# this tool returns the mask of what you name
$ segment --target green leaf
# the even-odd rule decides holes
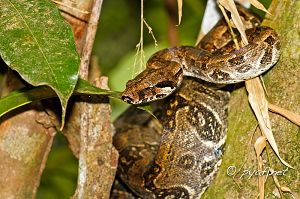
[[[39,86],[41,87],[36,87],[29,89],[22,89],[11,93],[5,97],[0,99],[0,117],[7,113],[8,112],[17,108],[33,102],[45,99],[56,97],[56,95],[54,91],[48,87],[46,86]],[[78,83],[77,83],[75,91],[75,95],[80,95],[84,94],[93,95],[107,95],[110,97],[115,98],[120,100],[120,92],[118,92],[107,90],[101,89],[94,86],[87,81],[80,79],[79,79]]]
[[[75,94],[79,95],[80,94],[97,95],[107,95],[110,97],[121,100],[121,93],[117,91],[113,91],[109,90],[101,89],[93,85],[87,81],[80,78],[79,79],[75,88]]]
[[[153,110],[151,106],[149,105],[140,105],[138,106],[137,107],[137,108],[147,112],[148,113],[156,119],[158,118],[153,114]]]
[[[28,90],[29,89],[23,89],[12,92],[10,94],[5,97],[0,99],[0,117],[12,110],[30,103],[35,101],[49,98],[56,97],[56,95],[53,90],[52,91],[49,87],[43,86],[39,86],[41,87],[36,87],[32,89]]]
[[[78,78],[79,58],[75,46],[72,32],[68,24],[64,21],[55,5],[50,0],[0,0],[0,55],[8,66],[19,73],[24,80],[35,86],[46,85],[52,88],[58,96],[61,102],[63,111],[62,119],[64,122],[64,117],[68,100],[72,94]]]

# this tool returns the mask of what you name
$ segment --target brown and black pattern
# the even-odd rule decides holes
[[[156,121],[152,116],[144,117],[148,114],[140,110],[131,108],[126,112],[115,122],[116,130],[116,134],[114,138],[114,143],[120,154],[119,175],[128,187],[132,188],[136,194],[145,198],[199,198],[209,183],[213,178],[220,163],[221,156],[226,135],[227,122],[226,121],[227,105],[229,97],[227,92],[216,90],[203,86],[202,82],[192,79],[185,79],[178,91],[158,104],[153,107],[156,113],[158,109],[160,113],[156,115],[163,127],[160,134],[157,130],[152,130],[151,120]],[[149,141],[149,132],[153,133],[157,140]],[[140,131],[135,130],[137,125],[141,125]],[[149,150],[152,142],[152,148],[158,148],[158,150]],[[146,120],[143,124],[140,119]],[[138,119],[135,123],[133,118]],[[204,125],[201,125],[201,120]],[[141,186],[137,187],[139,183]]]
[[[126,88],[122,95],[124,101],[132,104],[149,103],[153,108],[153,112],[157,119],[147,113],[133,107],[129,109],[115,121],[116,133],[114,137],[114,144],[120,153],[118,174],[124,183],[139,197],[149,199],[156,198],[167,199],[171,198],[182,199],[193,199],[200,198],[213,179],[220,165],[225,143],[227,127],[227,106],[229,99],[229,93],[218,89],[224,84],[239,82],[260,75],[274,65],[279,57],[279,43],[277,34],[273,29],[266,27],[257,27],[261,21],[239,5],[239,12],[248,30],[246,32],[249,44],[236,51],[226,24],[223,19],[204,37],[196,47],[184,46],[169,48],[157,52],[148,60],[146,69],[135,78],[127,83]],[[158,99],[162,100],[151,102]]]

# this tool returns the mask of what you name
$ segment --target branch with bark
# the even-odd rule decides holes
[[[0,158],[1,162],[0,181],[1,188],[0,193],[0,198],[35,198],[40,179],[59,123],[59,114],[55,114],[55,106],[51,107],[51,101],[47,101],[48,105],[42,102],[25,106],[2,117],[0,121]],[[70,114],[65,128],[63,133],[67,138],[74,155],[79,158],[79,169],[78,186],[75,194],[72,198],[108,198],[110,193],[111,186],[114,179],[117,164],[118,154],[112,145],[112,139],[113,129],[110,120],[111,109],[107,97],[84,97],[74,97],[75,103],[73,107],[69,107]],[[91,54],[102,4],[102,0],[91,1],[72,1],[66,0],[58,1],[54,1],[58,6],[66,20],[71,24],[75,37],[77,50],[81,56],[80,76],[87,80],[89,75]],[[14,73],[8,72],[1,86],[1,96],[3,97],[11,91],[23,87],[19,77],[12,76]],[[108,89],[107,84],[107,78],[98,76],[92,76],[92,82],[98,87]],[[92,69],[92,74],[100,74],[98,65]]]
[[[254,175],[258,170],[256,156],[254,149],[254,143],[257,138],[261,136],[261,132],[257,130],[257,121],[249,105],[245,88],[243,87],[234,91],[231,98],[229,116],[229,128],[225,152],[220,170],[213,184],[204,195],[204,198],[256,198],[259,196],[258,175]],[[274,15],[268,15],[262,24],[275,29],[280,36],[281,46],[281,57],[279,63],[274,67],[263,77],[268,96],[268,101],[279,106],[296,113],[300,114],[300,89],[299,74],[300,70],[299,66],[300,60],[299,52],[300,40],[298,36],[298,32],[300,25],[300,2],[295,0],[281,1],[272,1],[269,11]],[[265,185],[265,197],[268,198],[276,196],[279,197],[283,194],[291,194],[295,197],[299,196],[300,190],[299,182],[300,172],[299,156],[298,154],[300,149],[298,135],[299,127],[290,121],[279,115],[274,113],[270,113],[272,128],[276,142],[282,158],[295,168],[288,170],[280,161],[268,145],[262,156],[264,163],[264,168],[270,167],[279,172],[287,169],[285,175],[277,176],[268,176]]]

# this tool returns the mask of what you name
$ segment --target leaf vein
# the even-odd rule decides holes
[[[29,32],[31,34],[39,49],[47,64],[49,69],[50,69],[51,73],[52,76],[57,86],[58,85],[59,85],[57,80],[55,76],[53,75],[54,73],[54,71],[53,71],[49,62],[44,52],[37,39],[34,35],[26,21],[23,17],[19,11],[15,6],[10,0],[7,1],[12,5],[12,6],[15,10],[21,19],[23,21]]]

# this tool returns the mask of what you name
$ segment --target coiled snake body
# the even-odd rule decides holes
[[[226,137],[227,123],[227,105],[230,93],[216,89],[216,84],[224,84],[240,82],[260,75],[274,65],[279,57],[279,44],[278,37],[274,30],[268,27],[259,27],[260,20],[239,5],[239,12],[248,30],[246,32],[249,44],[236,51],[228,29],[223,19],[200,42],[196,47],[186,46],[175,47],[162,50],[156,53],[148,60],[146,69],[135,78],[127,83],[126,88],[122,95],[124,101],[134,104],[148,102],[158,99],[163,99],[151,103],[158,121],[147,113],[131,107],[115,121],[116,132],[114,139],[114,144],[120,154],[118,172],[121,178],[133,192],[144,198],[199,198],[213,179],[221,162],[221,157]]]

